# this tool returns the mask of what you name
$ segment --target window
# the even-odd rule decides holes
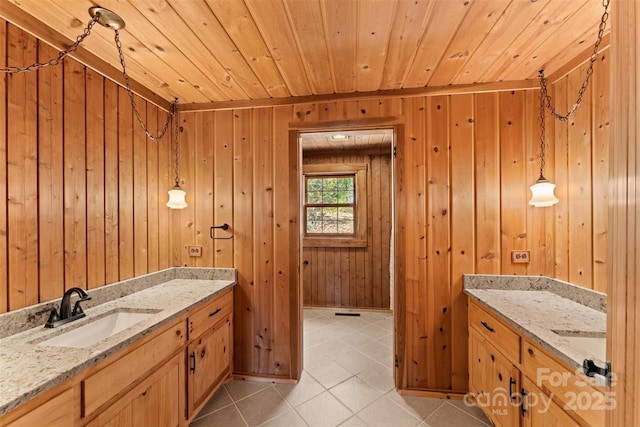
[[[356,210],[355,199],[355,174],[340,176],[312,176],[306,178],[306,231],[307,235],[320,235],[353,236],[355,231],[355,218],[354,214]]]
[[[366,246],[366,164],[332,164],[322,165],[314,164],[304,166],[304,203],[303,207],[305,246]]]

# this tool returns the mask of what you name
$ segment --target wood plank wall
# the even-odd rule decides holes
[[[182,212],[176,235],[179,240],[176,265],[236,266],[240,278],[236,293],[235,369],[239,373],[284,376],[296,374],[292,364],[295,340],[285,326],[297,303],[276,291],[287,287],[280,273],[295,276],[296,265],[273,268],[274,260],[286,258],[286,249],[274,241],[274,232],[297,234],[297,224],[280,222],[277,218],[298,215],[284,201],[298,189],[288,187],[282,173],[296,158],[283,147],[287,130],[308,123],[346,126],[353,120],[392,117],[404,124],[405,138],[398,143],[398,211],[396,240],[404,251],[397,286],[404,286],[405,297],[397,303],[405,306],[403,389],[467,391],[466,338],[466,299],[461,291],[463,273],[548,275],[568,279],[579,285],[604,290],[598,271],[606,266],[606,258],[599,242],[607,226],[600,219],[606,216],[606,158],[608,115],[602,104],[608,97],[608,59],[606,51],[598,61],[595,75],[579,115],[568,124],[549,124],[547,131],[549,150],[545,175],[558,185],[559,206],[541,210],[528,206],[529,188],[538,178],[538,91],[527,91],[321,103],[227,111],[183,113],[182,166],[190,207]],[[232,226],[234,241],[210,241],[207,230],[222,214]],[[571,100],[572,91],[563,91],[563,85],[574,85],[583,69],[579,69],[553,86],[554,94]],[[531,250],[530,264],[511,264],[511,250]],[[188,258],[187,245],[203,245],[203,258]],[[201,154],[214,145],[213,159]],[[197,184],[201,176],[207,184]]]
[[[285,378],[297,377],[300,345],[296,254],[289,252],[298,239],[298,208],[297,153],[290,151],[289,129],[302,124],[392,117],[404,126],[405,137],[398,142],[397,237],[401,276],[395,283],[403,297],[396,303],[406,311],[398,338],[402,345],[402,389],[466,391],[466,300],[461,290],[463,273],[540,274],[563,278],[590,288],[606,289],[601,275],[608,265],[602,242],[606,235],[606,194],[608,143],[608,59],[606,51],[598,62],[593,81],[579,114],[569,124],[550,124],[546,177],[556,182],[561,203],[551,209],[534,209],[528,205],[528,187],[537,179],[537,92],[529,91],[317,103],[275,107],[181,114],[181,177],[190,207],[171,214],[164,206],[166,191],[172,184],[169,139],[158,145],[144,143],[124,89],[72,61],[36,74],[2,75],[0,116],[0,242],[0,311],[12,310],[60,296],[69,286],[92,287],[173,265],[236,267],[238,271],[234,360],[237,373]],[[24,64],[56,55],[47,46],[9,24],[0,26],[0,60],[10,64]],[[582,68],[552,86],[556,103],[570,105]],[[159,127],[167,113],[137,98],[142,114]],[[230,223],[233,240],[210,240],[209,226]],[[529,265],[511,264],[510,250],[531,249],[532,259]],[[186,252],[189,245],[203,246],[203,257],[191,258]]]
[[[316,154],[312,151],[303,153],[303,164],[355,163],[368,165],[367,174],[367,246],[362,248],[332,247],[305,247],[303,251],[303,265],[302,269],[304,306],[313,307],[336,307],[390,309],[390,270],[391,206],[391,146],[385,155],[377,153],[371,154],[343,150],[334,154]]]
[[[610,100],[612,115],[615,119],[612,127],[610,148],[611,170],[609,185],[609,228],[608,251],[610,258],[608,273],[609,282],[608,305],[607,358],[611,362],[612,384],[607,391],[616,401],[615,409],[607,412],[607,427],[640,425],[640,363],[640,236],[640,73],[640,4],[636,2],[617,1],[612,3],[611,90]]]
[[[29,73],[1,75],[0,90],[5,96],[0,105],[0,237],[0,313],[60,297],[70,287],[93,288],[170,266],[169,213],[165,206],[167,189],[171,187],[170,170],[170,136],[159,143],[148,142],[134,118],[128,95],[125,90],[72,59],[66,59],[61,65]],[[58,52],[14,26],[3,21],[0,27],[0,61],[4,64],[21,66],[57,57]],[[164,123],[167,112],[137,97],[136,102],[143,116],[155,131],[158,123]]]

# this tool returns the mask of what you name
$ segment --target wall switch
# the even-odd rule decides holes
[[[529,263],[530,261],[530,251],[511,251],[511,257],[512,263]]]
[[[194,257],[198,257],[202,256],[202,247],[200,246],[188,246],[188,250],[189,256]]]

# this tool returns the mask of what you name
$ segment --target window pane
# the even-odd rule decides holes
[[[306,211],[307,213],[307,233],[322,233],[322,208],[309,207]]]
[[[322,203],[322,192],[320,191],[308,191],[307,194],[307,203],[312,204],[317,204]]]
[[[355,206],[326,206],[327,205],[355,205],[355,176],[327,176],[321,177],[306,178],[306,204],[325,205],[325,206],[305,207],[307,227],[306,234],[328,234],[333,235],[346,234],[353,235],[355,231]]]
[[[330,234],[335,234],[338,232],[337,221],[337,216],[338,208],[323,208],[323,225],[322,229],[323,233]]]
[[[321,191],[322,189],[322,178],[310,178],[308,179],[307,180],[307,190],[310,191]]]
[[[338,233],[345,234],[354,234],[354,213],[353,208],[349,207],[342,207],[337,209],[337,225]]]

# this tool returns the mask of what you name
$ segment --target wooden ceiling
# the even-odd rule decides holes
[[[23,0],[1,0],[0,15],[9,20],[19,11],[31,22],[26,30],[52,44],[71,43],[90,20],[89,7],[99,5],[118,13],[127,24],[120,34],[125,53],[128,74],[132,80],[165,100],[179,98],[181,105],[365,92],[535,79],[538,70],[544,68],[548,76],[593,46],[603,8],[599,0]],[[120,68],[112,30],[98,25],[83,44],[83,49],[111,66]]]
[[[393,139],[393,129],[372,129],[366,130],[331,132],[318,132],[300,133],[300,140],[303,151],[328,151],[335,152],[335,150],[364,150],[371,149],[382,150],[387,149],[389,156],[391,153],[391,146]]]

